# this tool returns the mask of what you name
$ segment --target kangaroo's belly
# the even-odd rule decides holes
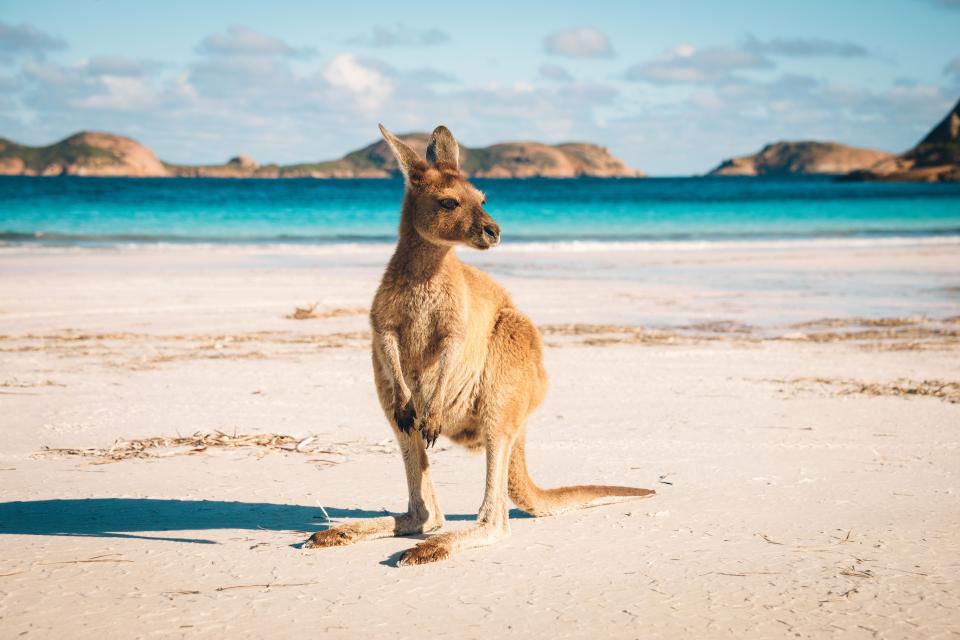
[[[415,406],[419,412],[430,399],[439,394],[436,398],[444,410],[444,417],[449,420],[459,422],[468,417],[475,402],[483,369],[483,357],[477,357],[476,349],[464,348],[457,353],[447,354],[445,363],[442,351],[434,345],[410,344],[401,344],[401,366],[407,383],[413,394]],[[441,367],[445,365],[445,379],[441,381]]]
[[[474,411],[483,371],[487,347],[487,336],[467,334],[462,343],[448,353],[444,353],[437,327],[422,322],[411,321],[398,337],[401,355],[401,368],[408,386],[413,394],[414,406],[419,413],[432,398],[438,401],[443,409],[444,434],[449,436],[455,433],[465,424],[469,422]]]

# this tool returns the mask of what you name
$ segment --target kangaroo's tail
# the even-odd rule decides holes
[[[656,491],[648,489],[620,486],[598,485],[580,485],[541,490],[530,478],[526,465],[523,434],[514,445],[510,455],[508,482],[508,490],[510,498],[519,508],[533,516],[542,516],[553,515],[566,511],[604,503],[604,498],[633,497],[644,497],[654,495]]]

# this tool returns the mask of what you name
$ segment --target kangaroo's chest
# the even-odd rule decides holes
[[[453,299],[440,288],[422,287],[407,292],[399,309],[397,329],[402,361],[412,371],[420,371],[430,366],[440,355],[441,341],[444,334],[449,331],[454,320],[459,302]]]

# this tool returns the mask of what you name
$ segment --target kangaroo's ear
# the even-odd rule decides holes
[[[395,156],[407,184],[418,181],[428,167],[422,158],[412,149],[388,130],[381,124],[378,125],[384,138],[389,145]]]
[[[434,130],[429,144],[426,153],[427,160],[435,166],[439,168],[447,168],[459,170],[459,147],[457,142],[448,128],[441,125]]]

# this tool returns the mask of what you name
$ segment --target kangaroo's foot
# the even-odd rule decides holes
[[[406,513],[400,515],[360,520],[336,526],[313,534],[302,545],[307,549],[343,546],[366,540],[431,532],[443,527],[444,521],[442,514],[431,515]]]
[[[510,536],[509,527],[492,524],[482,524],[467,529],[442,533],[435,535],[404,552],[398,561],[398,566],[426,564],[446,559],[459,550],[489,545]]]
[[[418,544],[414,547],[407,550],[403,553],[398,561],[398,566],[402,566],[426,564],[443,560],[449,557],[452,551],[451,546],[448,541],[443,539],[443,534],[438,534]]]

